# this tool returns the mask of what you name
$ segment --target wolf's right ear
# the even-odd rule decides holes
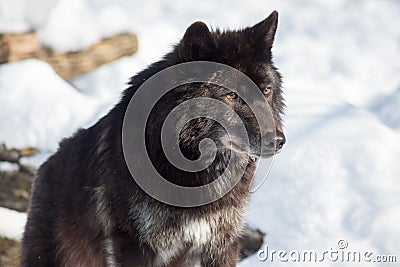
[[[181,58],[186,61],[195,60],[203,60],[207,58],[208,52],[212,50],[215,46],[215,44],[211,33],[206,25],[202,22],[198,21],[189,26],[184,35],[179,45],[179,54]]]

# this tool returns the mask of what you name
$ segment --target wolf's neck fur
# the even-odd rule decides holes
[[[232,179],[239,180],[243,174],[247,165],[253,161],[248,155],[235,152],[227,149],[221,148],[216,151],[215,158],[208,158],[212,163],[207,167],[200,171],[196,172],[192,172],[181,170],[172,165],[165,156],[161,145],[153,146],[149,152],[150,158],[157,159],[153,161],[154,166],[163,177],[173,183],[183,186],[200,186],[205,185],[219,178],[224,172],[229,170],[229,175]],[[192,151],[184,148],[183,154],[190,160],[196,159],[200,156],[197,148]],[[229,163],[230,168],[227,167]]]

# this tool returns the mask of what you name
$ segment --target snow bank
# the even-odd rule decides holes
[[[388,126],[400,132],[400,89],[399,89],[388,95],[381,96],[377,100],[370,103],[369,108],[380,120]]]
[[[46,24],[52,10],[59,0],[0,0],[0,32],[21,32],[39,28]]]
[[[55,74],[52,68],[46,63],[32,59],[4,65],[0,65],[0,105],[1,109],[0,118],[1,123],[0,142],[6,142],[9,147],[21,147],[30,146],[37,147],[44,151],[55,151],[61,139],[74,133],[78,127],[87,126],[93,122],[106,111],[97,109],[102,102],[92,97],[86,96],[78,91]]]
[[[398,226],[400,222],[400,191],[398,185],[400,166],[397,161],[400,157],[400,139],[397,133],[380,123],[378,119],[367,111],[321,95],[299,91],[289,97],[288,102],[292,103],[287,114],[287,143],[283,153],[277,156],[275,163],[265,185],[253,195],[251,207],[248,217],[251,224],[267,230],[265,243],[270,249],[290,251],[294,249],[301,250],[313,249],[321,252],[332,247],[337,249],[337,241],[344,238],[349,244],[349,248],[362,251],[367,249],[378,254],[394,254],[400,247],[400,232]],[[266,266],[253,257],[248,266]],[[278,261],[267,266],[281,266]]]
[[[27,217],[26,213],[23,213],[12,210],[6,208],[0,207],[0,236],[3,237],[11,239],[18,239],[22,238],[22,236]]]

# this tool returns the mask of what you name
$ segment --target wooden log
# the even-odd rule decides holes
[[[42,49],[38,57],[40,59],[49,63],[62,78],[67,79],[86,73],[101,65],[108,63],[122,57],[134,54],[137,50],[138,46],[136,36],[133,34],[121,34],[108,38],[104,39],[85,50],[65,53],[55,53],[48,49]]]
[[[20,149],[10,148],[12,149],[7,148],[5,144],[3,143],[1,144],[0,145],[0,162],[4,161],[6,162],[20,164],[19,160],[20,160],[21,157],[26,156],[31,156],[37,153],[38,151],[37,149],[29,147],[24,149]]]
[[[5,144],[0,144],[0,162],[5,162],[17,164],[19,167],[18,169],[5,171],[0,168],[0,206],[19,211],[24,212],[27,210],[31,191],[31,183],[33,179],[35,171],[36,171],[34,167],[22,164],[20,158],[27,157],[37,154],[38,150],[30,147],[22,149],[11,148],[7,148]]]
[[[135,34],[131,34],[125,33],[106,38],[84,50],[61,53],[55,52],[48,48],[41,46],[35,33],[30,31],[30,33],[12,34],[6,34],[0,35],[0,64],[30,58],[37,58],[49,63],[60,76],[65,79],[69,79],[88,72],[101,65],[108,63],[124,56],[128,56],[134,54],[138,48],[138,42]]]
[[[26,32],[28,33],[6,34],[0,34],[0,64],[3,63],[16,61],[31,58],[37,57],[41,49],[41,46],[38,39],[36,34],[33,32]]]
[[[242,235],[239,239],[239,244],[240,248],[239,257],[241,259],[243,259],[257,252],[261,247],[264,241],[264,239],[265,233],[258,229],[254,229],[250,227],[247,225],[245,225]]]
[[[18,241],[0,237],[0,266],[5,267],[12,267],[19,266],[19,260],[20,242]]]
[[[12,163],[19,163],[19,161],[22,156],[19,150],[13,149],[6,149],[8,148],[4,145],[6,144],[0,144],[0,162],[3,161],[9,162]]]

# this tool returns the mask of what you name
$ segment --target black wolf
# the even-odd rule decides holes
[[[176,184],[187,186],[196,186],[208,183],[224,167],[229,156],[235,154],[235,164],[246,168],[239,182],[229,193],[215,202],[197,207],[177,207],[160,202],[145,193],[131,177],[123,155],[121,139],[124,114],[129,102],[143,82],[161,70],[181,63],[195,61],[208,61],[226,64],[243,72],[258,86],[263,95],[261,101],[267,101],[272,108],[277,133],[273,150],[279,151],[285,142],[281,124],[281,116],[284,106],[281,91],[281,77],[272,62],[271,50],[277,26],[278,16],[276,10],[264,20],[252,27],[233,31],[210,31],[203,22],[195,22],[186,30],[183,39],[162,59],[130,79],[130,87],[125,91],[121,100],[109,113],[88,129],[81,129],[71,137],[62,141],[57,152],[40,167],[35,178],[27,223],[22,243],[21,266],[133,266],[137,267],[152,266],[235,266],[238,258],[238,238],[241,232],[242,221],[249,197],[249,192],[257,158],[271,155],[258,153],[262,139],[271,137],[262,136],[249,107],[234,93],[223,87],[199,84],[177,88],[166,94],[154,108],[148,119],[146,132],[149,154],[155,167],[165,177]],[[214,161],[206,170],[195,173],[182,171],[171,166],[163,153],[159,138],[161,125],[172,108],[181,102],[199,96],[214,98],[227,104],[243,119],[250,138],[250,148],[242,148],[240,140],[226,141],[226,136],[218,123],[206,118],[198,118],[190,121],[181,131],[180,149],[187,158],[195,159],[199,156],[198,146],[201,139],[210,138],[215,141],[218,150]],[[233,170],[232,177],[237,175]]]

